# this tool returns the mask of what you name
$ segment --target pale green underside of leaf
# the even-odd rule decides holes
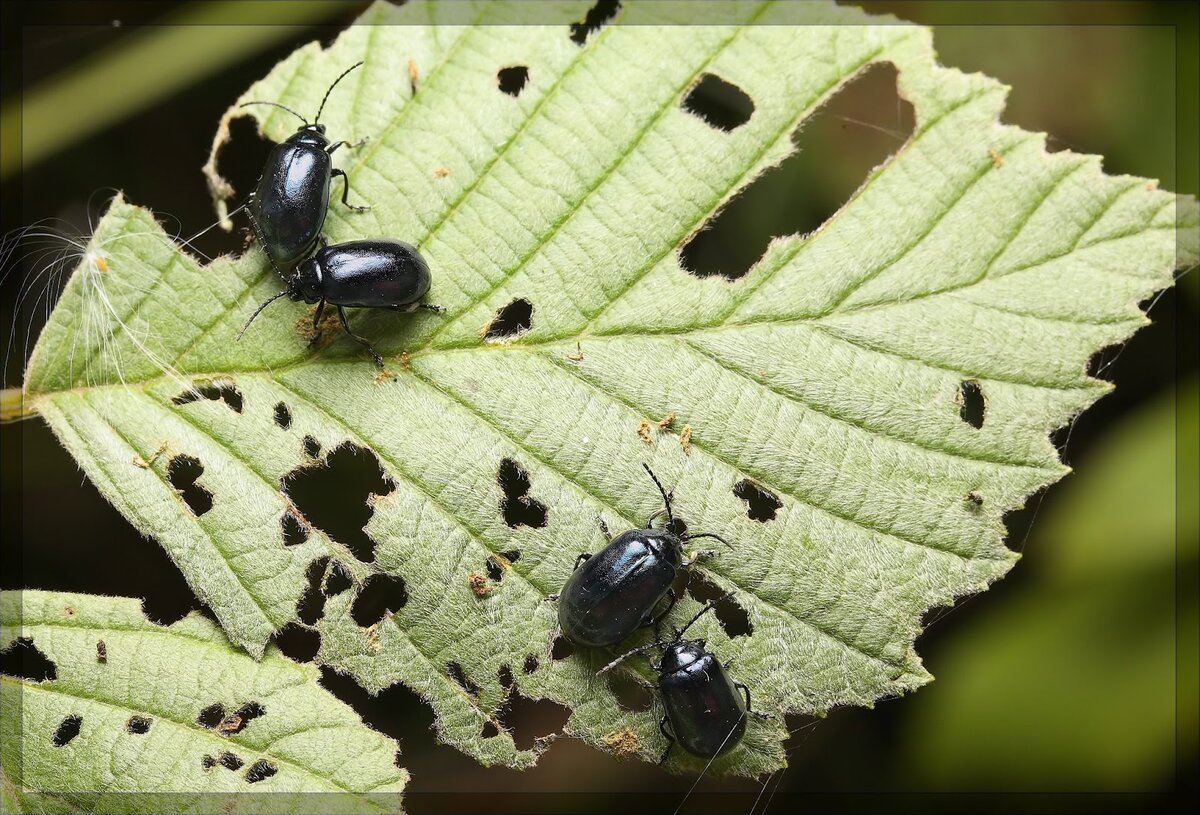
[[[0,676],[4,786],[25,811],[168,812],[394,812],[408,774],[395,766],[396,742],[366,727],[352,710],[318,685],[319,670],[287,660],[272,648],[258,661],[233,647],[215,624],[195,613],[167,628],[148,621],[136,599],[27,591],[0,594],[0,650],[25,637],[55,666],[56,677],[43,681]],[[197,723],[202,710],[218,703],[231,715],[253,700],[264,712],[228,736]],[[63,721],[72,716],[80,718],[78,734],[59,747],[52,743]],[[260,759],[276,767],[276,774],[248,784],[246,775]],[[223,753],[235,754],[244,764],[237,770],[202,764],[205,755],[218,762]],[[145,733],[129,733],[128,723],[135,715],[151,722]],[[97,656],[102,641],[104,662]]]
[[[325,52],[315,43],[293,54],[242,98],[275,100],[311,114],[331,79],[357,59],[367,63],[332,95],[323,118],[335,138],[372,140],[337,156],[371,214],[355,215],[334,202],[325,227],[331,241],[386,235],[418,244],[434,272],[430,301],[448,307],[447,315],[354,312],[351,321],[387,355],[391,376],[379,378],[358,345],[339,337],[312,351],[299,330],[311,312],[293,303],[273,305],[238,344],[233,336],[251,310],[281,286],[258,251],[201,267],[162,240],[149,213],[116,201],[93,241],[109,271],[84,262],[42,336],[26,381],[38,409],[101,490],[141,531],[161,542],[234,641],[258,655],[273,632],[294,619],[309,562],[325,556],[344,563],[359,584],[377,570],[404,578],[408,604],[376,628],[362,629],[349,615],[353,591],[328,598],[318,658],[375,691],[401,681],[430,701],[441,738],[485,763],[530,766],[536,752],[517,750],[508,732],[480,738],[507,698],[497,674],[507,665],[523,694],[571,707],[567,732],[605,750],[604,737],[631,727],[640,757],[657,758],[661,710],[625,711],[595,671],[612,653],[548,658],[556,611],[544,598],[562,587],[579,552],[599,549],[598,513],[616,530],[640,524],[661,502],[639,465],[647,461],[669,487],[691,529],[718,532],[736,545],[697,569],[745,608],[754,633],[730,639],[711,617],[696,626],[766,712],[816,714],[904,693],[930,680],[913,648],[923,611],[985,588],[1016,559],[1003,544],[1002,515],[1065,472],[1047,436],[1107,390],[1085,372],[1089,358],[1146,322],[1136,303],[1170,283],[1172,269],[1196,260],[1193,238],[1176,254],[1176,226],[1197,224],[1196,207],[1136,178],[1104,176],[1097,157],[1045,151],[1043,137],[997,123],[1006,89],[991,79],[936,66],[927,30],[901,25],[868,26],[857,11],[807,4],[735,5],[742,26],[625,25],[656,13],[656,7],[625,3],[617,19],[577,47],[565,23],[582,19],[588,4],[569,4],[558,26],[432,26],[442,7],[415,3],[399,9],[377,4]],[[779,238],[743,280],[699,279],[681,269],[677,249],[748,182],[789,155],[797,126],[860,70],[890,60],[918,121],[914,136],[814,235]],[[290,507],[280,479],[306,465],[305,435],[329,450],[349,441],[373,449],[397,488],[374,503],[375,562],[367,564],[317,530],[301,546],[283,547],[279,519]],[[736,84],[755,101],[753,118],[731,133],[712,128],[679,103],[704,72]],[[505,457],[529,471],[532,497],[550,509],[544,529],[506,526],[496,470]],[[782,717],[750,724],[745,741],[713,769],[752,775],[781,766]],[[170,457],[197,457],[213,509],[194,518],[165,477]],[[498,309],[518,297],[534,304],[532,329],[507,344],[479,339]],[[220,401],[171,402],[193,378],[223,378],[243,395],[240,415]],[[774,521],[755,522],[732,487],[747,477],[775,493],[783,503]],[[468,585],[490,555],[521,552],[482,599]],[[959,387],[975,379],[987,400],[980,429],[960,419]],[[297,123],[281,110],[254,108],[269,139],[284,140]],[[528,65],[529,82],[516,99],[497,89],[498,68]],[[676,422],[644,444],[636,427],[671,413]],[[454,661],[479,691],[466,693],[447,673]],[[271,417],[282,401],[293,419],[285,431]],[[506,7],[472,6],[484,23]],[[415,97],[409,85],[409,59],[420,73]],[[820,25],[795,26],[798,7]],[[672,767],[701,767],[676,751]],[[689,599],[674,612],[682,620],[698,606]],[[625,669],[650,678],[642,659]],[[113,309],[95,306],[101,286]]]

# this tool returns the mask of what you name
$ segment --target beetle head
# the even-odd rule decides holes
[[[321,267],[314,255],[301,262],[286,282],[289,298],[295,301],[303,300],[307,303],[312,304],[324,299],[320,293],[322,282]]]
[[[705,640],[680,640],[670,645],[664,652],[659,668],[661,673],[665,674],[674,672],[683,669],[708,655]]]

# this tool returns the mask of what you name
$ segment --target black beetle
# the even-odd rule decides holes
[[[345,332],[366,347],[379,367],[383,368],[383,360],[367,340],[354,334],[349,327],[344,307],[381,308],[399,311],[421,308],[437,312],[443,311],[442,307],[418,302],[429,290],[431,280],[428,265],[416,248],[404,242],[391,240],[364,240],[324,246],[302,262],[285,281],[286,289],[261,304],[246,322],[238,336],[239,340],[251,323],[269,304],[284,296],[296,301],[318,304],[313,321],[314,330],[318,325],[327,302],[337,307],[340,320]]]
[[[244,103],[241,107],[264,104],[284,109],[301,119],[304,124],[289,139],[271,149],[255,190],[246,201],[252,225],[264,252],[279,274],[305,256],[318,239],[327,214],[332,178],[339,176],[344,180],[342,203],[356,212],[368,211],[369,207],[351,205],[348,201],[349,181],[345,172],[332,167],[331,155],[340,147],[351,143],[342,140],[331,144],[319,119],[325,103],[333,89],[345,76],[363,64],[359,62],[342,73],[328,89],[312,125],[294,110],[276,102],[256,101]]]
[[[745,684],[732,680],[726,672],[731,660],[721,663],[707,648],[704,640],[684,640],[683,635],[700,617],[714,608],[717,601],[712,601],[703,608],[669,641],[659,641],[633,649],[602,668],[599,673],[605,673],[632,655],[659,647],[666,647],[659,664],[651,666],[658,675],[658,684],[665,712],[658,727],[669,743],[658,763],[664,763],[677,740],[689,753],[702,758],[712,759],[727,752],[739,743],[745,732],[747,714],[766,719],[769,715],[752,710],[750,692]],[[667,730],[668,721],[673,732]]]
[[[558,618],[561,632],[575,644],[590,647],[604,647],[618,644],[643,624],[655,624],[669,613],[676,599],[671,586],[679,569],[689,567],[694,561],[683,560],[683,542],[698,538],[714,538],[729,546],[728,542],[713,533],[677,534],[669,495],[647,465],[642,464],[664,498],[664,508],[651,515],[643,529],[629,530],[612,539],[604,519],[600,518],[600,527],[609,543],[594,556],[584,553],[577,559],[574,570],[560,594],[547,599],[559,599]],[[664,596],[670,597],[670,604],[656,619],[650,613]],[[668,515],[668,526],[656,529],[651,523],[664,512]]]

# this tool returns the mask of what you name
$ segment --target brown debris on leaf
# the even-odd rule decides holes
[[[472,591],[476,597],[482,598],[491,592],[492,588],[487,579],[487,577],[476,572],[471,572],[468,580]]]
[[[448,168],[443,167],[439,167],[434,169],[432,173],[434,177],[439,179],[444,178],[450,176],[451,172]]]
[[[988,152],[994,167],[997,169],[1001,168],[1004,164],[1004,157],[992,148],[988,148]]]
[[[581,348],[581,343],[577,342],[576,345],[576,351],[573,353],[568,353],[564,355],[566,359],[576,362],[580,362],[585,358]]]
[[[690,455],[691,440],[693,431],[690,425],[684,425],[680,434],[679,441],[685,455]]]
[[[224,718],[218,725],[216,731],[222,735],[230,735],[240,731],[242,724],[242,716],[237,713],[231,713]]]
[[[644,443],[648,445],[652,444],[651,431],[652,424],[646,420],[642,420],[637,427],[637,435],[641,438]]]
[[[603,737],[603,741],[619,760],[636,753],[639,746],[639,740],[637,735],[630,727],[607,734]]]
[[[665,430],[671,427],[677,417],[676,413],[670,412],[662,419],[655,424],[659,430]]]

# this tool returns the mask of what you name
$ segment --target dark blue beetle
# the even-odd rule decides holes
[[[631,650],[606,666],[598,673],[605,673],[632,655],[661,647],[666,648],[658,665],[650,664],[658,675],[658,684],[665,712],[659,727],[668,744],[658,763],[664,763],[677,740],[687,752],[699,757],[711,759],[727,752],[739,743],[745,732],[747,714],[766,719],[770,716],[752,710],[749,688],[742,683],[731,679],[726,671],[731,660],[721,664],[707,648],[704,640],[683,640],[683,635],[699,618],[713,608],[717,601],[712,601],[701,610],[669,641],[659,641]]]
[[[298,265],[292,274],[285,279],[286,289],[261,304],[247,321],[238,336],[239,340],[253,320],[270,304],[281,297],[318,305],[313,320],[314,330],[321,319],[326,303],[336,305],[342,326],[349,335],[366,347],[379,367],[383,368],[383,360],[367,340],[354,334],[350,329],[344,307],[379,308],[400,311],[421,308],[440,313],[442,307],[418,302],[429,291],[431,280],[428,264],[414,247],[401,241],[385,240],[364,240],[324,246]]]
[[[328,209],[332,179],[339,176],[345,181],[341,202],[356,212],[368,211],[369,207],[350,205],[348,201],[349,179],[344,171],[333,168],[331,156],[339,147],[351,144],[343,140],[331,144],[319,119],[325,103],[333,89],[345,76],[363,64],[359,62],[342,73],[328,88],[312,125],[294,110],[276,102],[255,101],[244,103],[241,107],[252,105],[271,105],[292,113],[304,123],[289,139],[271,149],[256,188],[246,203],[256,235],[265,253],[280,276],[310,251],[320,236]]]
[[[643,529],[630,530],[612,538],[606,523],[600,518],[601,529],[609,543],[595,555],[581,554],[570,577],[559,595],[552,595],[549,599],[559,601],[558,618],[561,632],[574,643],[588,647],[607,647],[619,643],[641,626],[655,624],[669,612],[676,598],[671,586],[678,571],[694,563],[683,559],[683,542],[699,538],[714,538],[729,546],[728,542],[714,533],[678,534],[671,506],[671,498],[648,466],[642,464],[664,498],[664,508],[651,515]],[[671,598],[668,607],[655,619],[651,612],[663,597]],[[652,528],[653,521],[665,512],[669,523],[663,528]]]

